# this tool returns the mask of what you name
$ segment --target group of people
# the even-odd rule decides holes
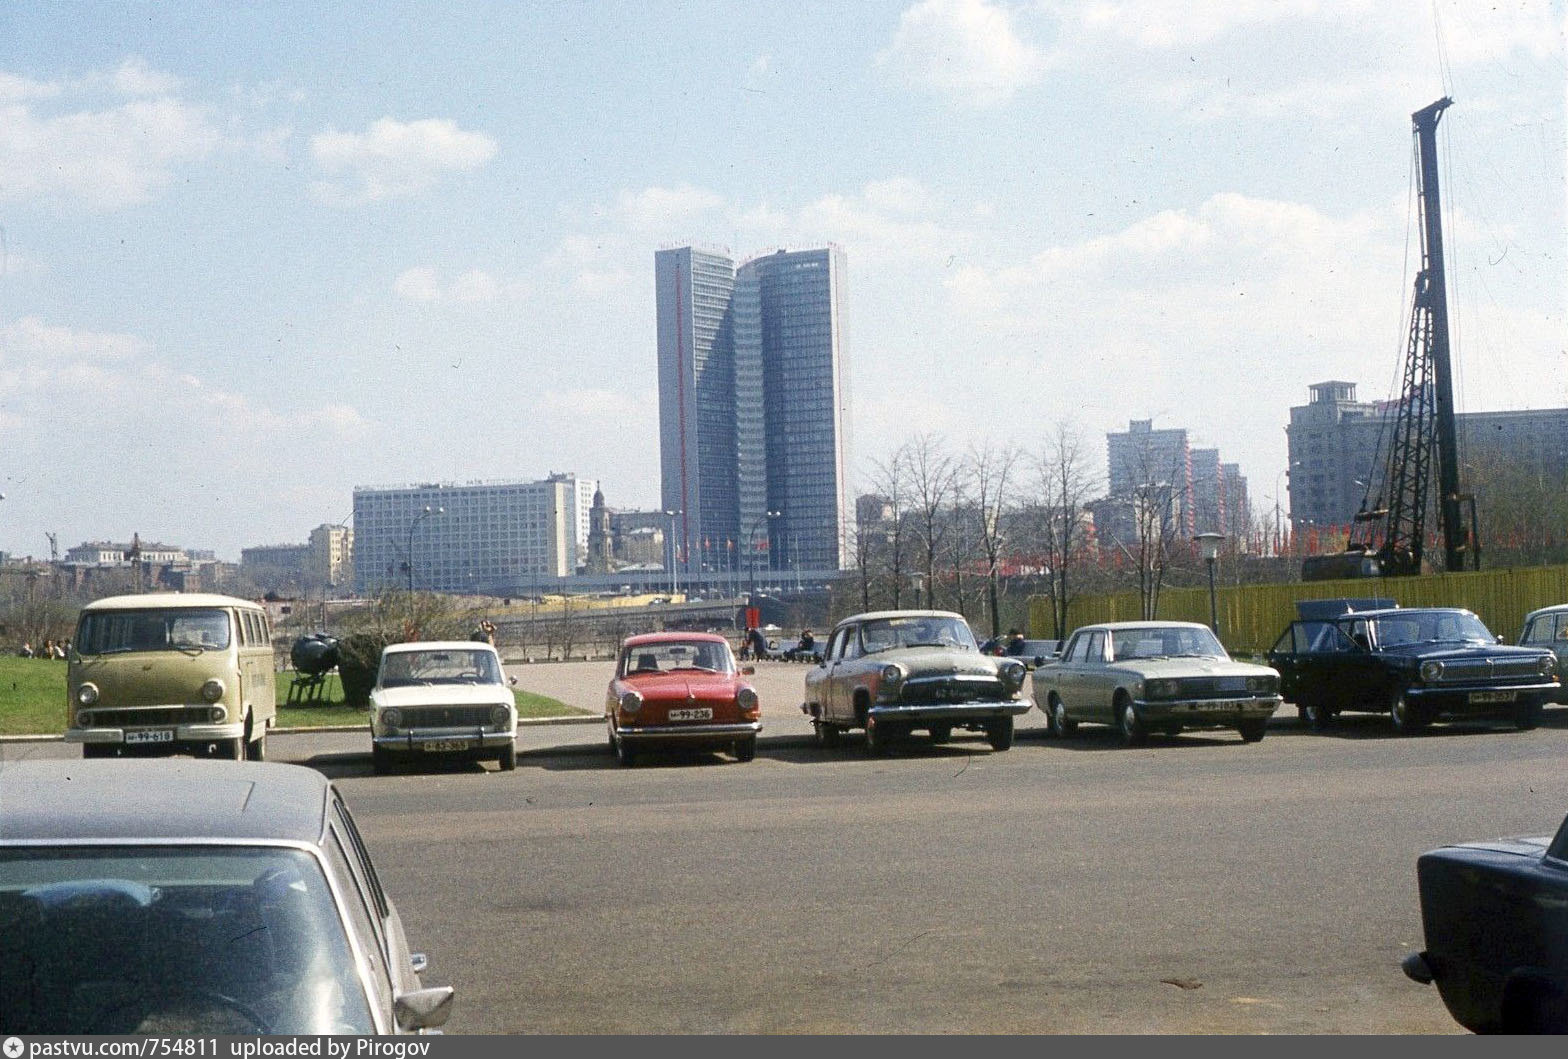
[[[30,642],[24,642],[18,653],[21,658],[41,658],[55,660],[66,660],[70,646],[70,640],[56,641],[48,638],[40,648],[35,649]]]
[[[780,658],[789,661],[806,661],[819,659],[814,635],[809,628],[803,629],[799,640],[796,645],[777,653],[771,648],[761,629],[754,627],[748,627],[744,635],[739,654],[741,660]]]

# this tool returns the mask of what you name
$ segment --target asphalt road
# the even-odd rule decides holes
[[[1027,715],[1013,750],[995,754],[975,735],[938,749],[916,740],[887,759],[867,759],[854,737],[836,751],[814,749],[797,705],[803,667],[764,663],[757,677],[768,723],[753,763],[702,753],[651,759],[629,770],[614,765],[598,724],[526,728],[515,773],[475,765],[375,778],[363,733],[274,736],[271,756],[312,765],[339,779],[415,944],[433,959],[427,982],[458,987],[451,1032],[1456,1033],[1434,989],[1407,981],[1398,960],[1421,941],[1414,868],[1418,853],[1446,842],[1552,831],[1568,810],[1568,708],[1551,708],[1540,730],[1440,727],[1418,737],[1394,737],[1378,719],[1350,717],[1336,734],[1301,731],[1288,707],[1255,746],[1230,733],[1154,739],[1146,748],[1121,749],[1108,729],[1087,728],[1061,744],[1044,738],[1041,714]],[[607,664],[513,668],[522,685],[595,709]],[[60,744],[11,744],[0,755],[75,753]]]

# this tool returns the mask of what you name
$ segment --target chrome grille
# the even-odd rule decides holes
[[[994,701],[1010,697],[998,679],[981,675],[963,675],[912,678],[903,684],[900,693],[900,701],[905,703],[920,704],[959,703],[974,701]]]
[[[1531,680],[1539,678],[1538,660],[1534,658],[1506,658],[1502,659],[1470,659],[1442,662],[1443,668],[1440,683],[1470,683],[1480,681],[1504,680],[1508,681]]]
[[[492,705],[466,705],[462,706],[426,706],[401,708],[402,719],[398,727],[404,729],[431,727],[463,727],[486,726],[491,723]]]
[[[121,727],[164,726],[213,723],[210,706],[170,706],[162,707],[94,709],[81,708],[76,715],[80,727]]]
[[[1248,693],[1247,682],[1248,678],[1242,674],[1225,676],[1193,678],[1182,678],[1178,681],[1180,698],[1193,699],[1237,697]]]

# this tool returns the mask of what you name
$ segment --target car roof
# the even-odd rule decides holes
[[[899,618],[938,617],[958,619],[967,622],[961,614],[955,612],[936,610],[888,610],[884,611],[866,612],[849,616],[840,620],[835,627],[848,623],[880,619]]]
[[[254,601],[225,595],[208,593],[148,593],[107,597],[85,604],[82,611],[119,610],[137,610],[159,608],[223,607],[236,606],[261,610],[261,605]]]
[[[1459,607],[1432,606],[1428,607],[1401,607],[1349,612],[1337,615],[1332,619],[1317,619],[1321,620],[1337,620],[1378,618],[1392,616],[1412,616],[1424,613],[1460,613],[1475,614],[1467,608]]]
[[[1568,603],[1563,603],[1539,608],[1530,612],[1526,616],[1526,620],[1542,615],[1563,612],[1568,612]]]
[[[383,653],[397,653],[413,651],[442,650],[484,650],[494,652],[494,647],[487,642],[476,640],[441,640],[437,641],[409,641],[386,645]]]
[[[623,648],[664,643],[698,641],[728,643],[727,638],[719,634],[703,632],[667,632],[662,632],[639,634],[628,637],[621,642]]]
[[[14,762],[0,769],[0,842],[55,842],[69,840],[245,840],[317,842],[323,833],[331,783],[315,769],[277,763],[161,759],[43,760]]]
[[[1198,622],[1176,621],[1163,621],[1159,620],[1147,621],[1104,622],[1080,627],[1075,633],[1087,630],[1104,631],[1134,630],[1178,627],[1185,628],[1197,628],[1208,629],[1208,626]]]

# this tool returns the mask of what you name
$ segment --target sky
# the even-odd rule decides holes
[[[1445,95],[1455,99],[1438,128],[1459,410],[1568,407],[1568,259],[1563,3],[1430,0],[820,0],[555,3],[113,3],[10,0],[0,10],[0,551],[23,556],[131,534],[237,559],[245,545],[303,542],[312,526],[348,519],[356,485],[539,479],[558,471],[599,479],[613,509],[658,505],[654,252],[668,246],[722,247],[741,260],[774,249],[840,245],[849,265],[843,324],[852,402],[852,493],[899,445],[924,432],[959,454],[990,442],[1038,454],[1059,423],[1080,431],[1103,462],[1103,433],[1149,418],[1240,465],[1260,509],[1282,488],[1289,411],[1319,380],[1355,381],[1361,400],[1386,399],[1396,388],[1418,255],[1410,113]]]

